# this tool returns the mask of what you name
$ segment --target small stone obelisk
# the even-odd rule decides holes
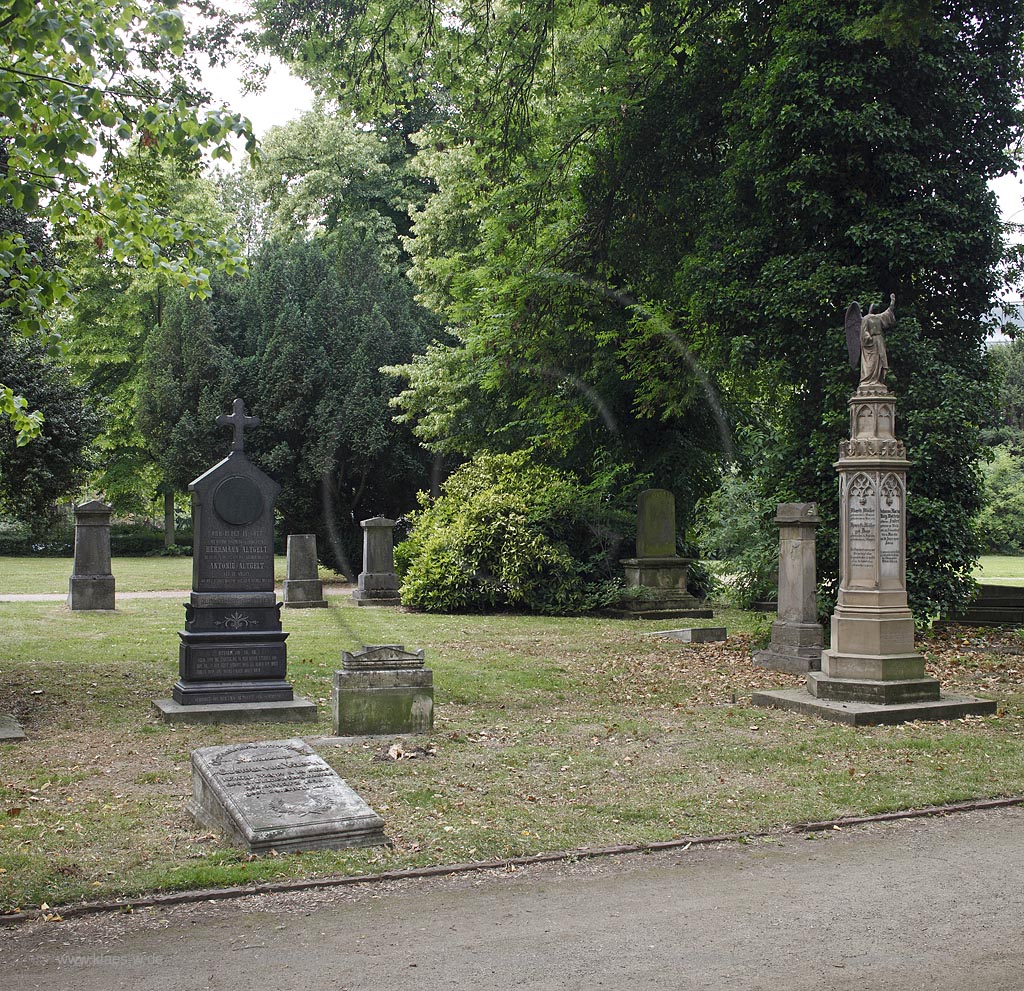
[[[283,584],[283,604],[285,608],[325,608],[328,604],[323,595],[323,587],[318,570],[318,559],[315,534],[291,534],[287,536],[286,555],[286,578]]]
[[[73,573],[69,581],[68,606],[73,610],[113,610],[115,606],[115,580],[111,570],[110,530],[112,507],[98,500],[93,500],[75,507],[75,532]]]
[[[779,569],[777,620],[772,624],[771,641],[767,649],[754,653],[754,662],[757,666],[795,673],[820,669],[823,638],[822,626],[817,620],[816,586],[815,533],[819,520],[817,505],[813,503],[779,503],[775,519],[779,527]]]

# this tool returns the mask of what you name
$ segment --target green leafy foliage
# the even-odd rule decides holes
[[[1002,231],[988,180],[1013,170],[1022,126],[1024,10],[1014,0],[897,4],[884,0],[792,0],[712,6],[677,0],[656,4],[527,2],[502,8],[467,0],[440,11],[434,3],[375,0],[355,6],[259,3],[270,44],[356,114],[385,115],[432,96],[445,112],[418,135],[419,165],[438,191],[415,216],[412,278],[458,338],[402,367],[401,410],[426,444],[456,453],[528,449],[539,459],[588,474],[597,456],[647,472],[675,492],[684,525],[697,499],[716,487],[718,455],[756,466],[765,501],[818,501],[822,518],[819,574],[833,592],[838,569],[837,490],[832,463],[846,428],[846,402],[854,387],[843,350],[842,313],[853,298],[865,305],[895,291],[900,323],[889,350],[911,459],[908,583],[913,607],[924,617],[969,595],[974,515],[982,502],[976,464],[990,397],[980,352],[988,315],[1002,279]]]
[[[777,507],[758,490],[756,477],[735,464],[727,469],[718,489],[698,505],[695,534],[698,545],[703,554],[718,561],[726,579],[720,589],[740,608],[750,608],[755,601],[774,598],[778,578],[778,530],[773,520]]]
[[[251,458],[283,484],[278,506],[284,532],[315,533],[323,560],[353,576],[358,570],[359,520],[376,515],[398,516],[415,505],[415,492],[429,482],[430,461],[405,428],[391,422],[389,402],[395,392],[393,381],[378,371],[383,364],[407,359],[437,331],[435,321],[412,301],[412,288],[393,265],[385,264],[375,243],[352,239],[268,243],[252,261],[249,279],[217,280],[208,300],[189,299],[179,292],[167,307],[163,324],[148,338],[138,423],[165,480],[182,492],[192,478],[227,452],[227,432],[214,421],[240,395],[262,423],[245,438]]]
[[[987,354],[993,382],[997,390],[995,425],[984,430],[982,436],[987,445],[1009,445],[1018,451],[1024,451],[1024,340],[1016,339],[1012,341],[995,343],[988,347]]]
[[[24,523],[31,536],[47,532],[56,517],[57,501],[76,492],[85,480],[92,465],[89,445],[99,426],[97,416],[87,403],[85,391],[73,383],[67,366],[48,354],[40,342],[20,335],[0,333],[0,381],[6,382],[34,410],[41,414],[40,434],[32,443],[19,445],[13,431],[0,431],[0,513]]]
[[[985,504],[978,518],[978,531],[985,552],[992,554],[1017,555],[1024,553],[1024,457],[1005,444],[992,449],[992,460],[984,465]]]
[[[107,260],[152,268],[201,293],[207,290],[212,269],[231,271],[242,263],[238,244],[230,237],[217,236],[156,200],[138,165],[170,159],[195,163],[206,153],[215,158],[230,158],[230,138],[242,138],[252,151],[256,144],[247,121],[224,108],[210,107],[209,95],[197,87],[194,53],[217,36],[223,57],[228,30],[189,34],[177,4],[160,2],[151,6],[127,0],[95,0],[46,5],[30,0],[16,0],[0,13],[0,204],[44,220],[61,248],[72,236],[90,240]],[[21,331],[49,340],[60,308],[69,301],[75,281],[65,267],[48,262],[16,226],[0,225],[0,308],[13,313]],[[0,404],[24,438],[39,427],[9,394]]]
[[[426,611],[470,611],[494,609],[518,609],[545,614],[573,614],[612,604],[623,596],[617,565],[635,528],[635,499],[639,485],[625,485],[615,471],[586,486],[575,475],[536,463],[527,451],[508,454],[483,454],[456,470],[446,481],[438,498],[421,495],[421,509],[409,516],[411,535],[396,548],[396,566],[402,576],[401,594],[404,604]]]

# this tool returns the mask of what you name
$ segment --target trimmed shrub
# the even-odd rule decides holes
[[[618,560],[635,531],[635,501],[638,485],[618,490],[616,470],[587,485],[573,474],[535,463],[526,451],[509,454],[482,454],[450,475],[437,500],[420,494],[421,509],[410,515],[411,535],[396,547],[396,568],[402,577],[401,594],[405,605],[432,612],[516,609],[545,614],[576,614],[609,605],[622,597]]]

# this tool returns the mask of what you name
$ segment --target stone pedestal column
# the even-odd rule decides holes
[[[381,517],[376,517],[360,522],[364,532],[363,549],[363,569],[358,577],[357,588],[353,593],[353,598],[358,606],[401,606],[398,577],[394,570],[393,545],[393,532],[397,522]]]
[[[323,587],[318,575],[318,560],[315,534],[290,534],[287,539],[286,560],[286,579],[283,586],[283,604],[287,608],[327,607],[327,602],[323,597]]]
[[[851,439],[842,443],[836,468],[839,474],[841,552],[839,597],[831,622],[831,648],[823,653],[821,671],[808,675],[808,689],[816,698],[884,704],[938,700],[939,682],[924,675],[924,659],[914,649],[914,622],[906,599],[906,501],[908,461],[903,443],[895,438],[895,397],[883,386],[861,386],[849,401]]]
[[[795,673],[802,673],[820,669],[823,638],[821,625],[817,621],[816,586],[815,533],[819,520],[817,505],[813,503],[780,503],[775,520],[779,526],[778,619],[772,626],[771,642],[768,649],[754,653],[754,663],[758,666]]]
[[[111,572],[110,529],[112,507],[94,499],[75,508],[75,532],[73,573],[69,582],[68,606],[73,610],[113,610],[115,606],[115,580]]]

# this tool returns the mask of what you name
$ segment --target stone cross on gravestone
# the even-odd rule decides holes
[[[243,432],[246,427],[256,428],[260,423],[260,418],[253,416],[246,416],[244,408],[244,401],[240,398],[235,398],[232,407],[232,413],[219,415],[216,419],[217,426],[233,426],[232,451],[244,451],[244,439]]]

